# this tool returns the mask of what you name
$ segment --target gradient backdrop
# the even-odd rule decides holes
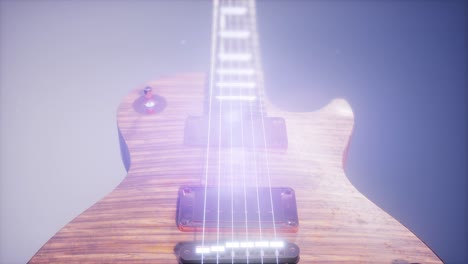
[[[295,111],[310,111],[321,107],[334,97],[346,97],[355,111],[356,123],[346,170],[348,176],[360,191],[418,235],[447,263],[467,263],[467,142],[466,137],[467,5],[462,1],[337,1],[259,0],[258,5],[259,27],[268,94],[277,104]],[[0,1],[0,38],[1,166],[0,263],[24,263],[61,227],[113,189],[126,175],[120,159],[115,114],[119,102],[131,89],[159,76],[179,72],[208,70],[209,59],[211,2],[207,0],[193,1],[155,1],[131,0],[69,1]]]

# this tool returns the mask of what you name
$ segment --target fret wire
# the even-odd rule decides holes
[[[258,47],[255,43],[256,34],[255,23],[256,22],[252,14],[250,1],[225,1],[221,0],[219,3],[219,14],[218,21],[219,29],[217,35],[218,43],[216,48],[218,56],[215,67],[216,74],[215,79],[217,83],[221,78],[226,82],[230,82],[255,83],[253,90],[256,100],[246,100],[255,105],[254,110],[261,114],[265,114],[263,109],[261,109],[261,101],[263,96],[262,85],[258,85],[261,81],[260,76],[261,76],[258,58]],[[222,88],[215,88],[214,96],[220,95]],[[242,69],[255,69],[252,71],[246,71],[242,72]],[[236,47],[236,53],[233,53],[232,47]],[[244,89],[242,86],[235,89]],[[236,32],[238,33],[225,33],[227,32]],[[231,34],[231,38],[226,36]],[[241,99],[246,97],[237,97]],[[233,96],[232,100],[236,99]],[[241,9],[245,11],[240,12]]]

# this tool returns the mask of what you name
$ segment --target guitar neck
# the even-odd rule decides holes
[[[263,113],[262,105],[263,91],[263,81],[259,50],[259,43],[257,31],[256,19],[255,0],[242,1],[234,0],[219,0],[214,2],[213,15],[212,42],[211,75],[209,87],[210,91],[207,95],[215,112],[219,111],[224,102],[229,102],[229,110],[233,107],[237,109],[241,108],[243,112],[247,111],[258,113]]]

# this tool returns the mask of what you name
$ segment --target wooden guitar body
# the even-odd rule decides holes
[[[255,181],[260,185],[285,186],[293,188],[296,195],[299,224],[297,232],[284,233],[278,232],[275,237],[298,245],[300,249],[300,263],[441,263],[440,259],[410,231],[370,201],[354,188],[344,173],[343,165],[347,147],[353,127],[353,112],[345,100],[337,99],[319,111],[308,113],[295,113],[279,110],[266,101],[267,115],[285,118],[288,138],[288,148],[284,150],[279,149],[234,151],[235,160],[249,160],[244,177],[237,173],[232,173],[221,181],[216,175],[215,161],[233,161],[233,152],[211,148],[208,161],[206,148],[184,146],[184,126],[187,116],[204,116],[205,75],[199,74],[184,74],[173,77],[162,78],[151,83],[154,93],[164,98],[167,105],[162,111],[154,114],[143,114],[136,112],[132,104],[141,96],[142,87],[135,89],[124,99],[118,110],[118,128],[122,138],[123,157],[129,162],[128,175],[113,191],[65,226],[41,248],[29,263],[177,263],[176,245],[181,242],[201,241],[202,232],[182,232],[177,227],[176,220],[178,191],[180,186],[194,185],[227,186],[240,184],[248,176],[247,185]],[[218,232],[206,232],[206,240],[215,240]],[[265,230],[261,236],[269,238],[275,235],[269,230]],[[231,232],[220,232],[223,238],[231,236]],[[252,232],[251,237],[257,237],[258,233]],[[207,164],[213,168],[206,171]],[[255,167],[251,161],[257,159]]]

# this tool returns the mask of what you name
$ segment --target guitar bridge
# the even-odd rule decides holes
[[[202,245],[191,243],[180,243],[176,246],[176,250],[178,259],[180,264],[195,264],[202,263],[211,264],[217,263],[221,264],[236,263],[253,263],[276,264],[290,264],[299,262],[299,247],[292,243],[285,243],[281,241],[245,241],[243,242],[209,243]]]

